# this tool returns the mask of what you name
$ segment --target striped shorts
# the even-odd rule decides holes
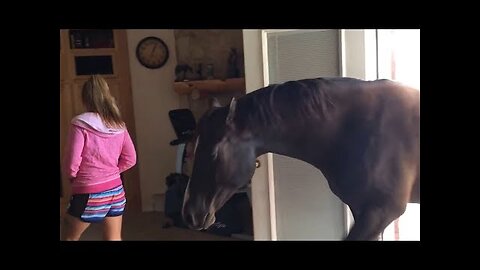
[[[102,221],[106,217],[119,216],[123,214],[126,203],[126,200],[123,185],[121,185],[103,192],[86,194],[76,194],[71,197],[70,204],[67,211],[72,216],[80,218],[82,221],[90,223],[98,222]]]

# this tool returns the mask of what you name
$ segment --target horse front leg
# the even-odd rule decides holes
[[[345,239],[345,241],[360,241],[364,240],[374,241],[378,241],[381,234],[388,225],[403,214],[406,208],[406,203],[387,203],[380,206],[376,203],[375,205],[368,205],[362,208],[361,212],[357,216],[354,215],[354,224],[348,235]]]

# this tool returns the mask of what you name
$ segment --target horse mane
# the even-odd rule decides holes
[[[244,127],[250,124],[257,126],[268,126],[280,128],[284,127],[283,123],[287,120],[293,120],[297,122],[307,121],[313,118],[324,120],[328,119],[331,112],[335,109],[335,105],[330,96],[329,91],[338,81],[359,80],[348,78],[314,78],[287,82],[279,84],[275,84],[265,87],[241,97],[238,101],[238,106],[235,117],[235,122],[237,126]]]

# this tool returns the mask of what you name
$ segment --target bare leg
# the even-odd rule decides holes
[[[63,240],[68,241],[78,241],[85,230],[89,227],[90,223],[84,222],[79,219],[68,214],[66,214],[65,217],[65,224]]]
[[[105,218],[103,224],[103,236],[104,240],[111,241],[121,241],[122,239],[121,235],[122,227],[122,216],[120,215],[121,216],[107,217]]]

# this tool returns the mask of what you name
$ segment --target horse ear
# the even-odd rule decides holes
[[[211,99],[210,97],[209,103],[209,107],[211,108],[215,108],[222,107],[220,103],[217,98],[213,97]]]
[[[230,104],[229,111],[228,116],[227,114],[226,123],[227,125],[232,127],[233,125],[233,119],[235,114],[236,106],[237,101],[236,101],[235,97],[233,97]]]

